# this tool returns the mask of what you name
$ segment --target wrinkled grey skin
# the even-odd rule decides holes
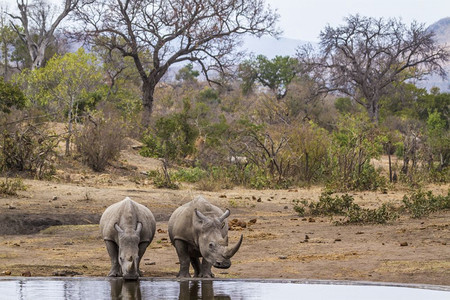
[[[108,276],[113,277],[119,277],[123,276],[124,279],[136,280],[141,275],[139,269],[139,263],[155,234],[156,224],[153,214],[148,208],[126,197],[125,199],[108,207],[103,214],[100,220],[100,231],[106,245],[107,250],[111,260],[111,269]]]
[[[194,269],[194,277],[214,277],[211,268],[213,266],[217,268],[229,268],[231,264],[230,258],[237,252],[242,242],[242,234],[238,243],[232,248],[228,247],[228,223],[227,218],[231,212],[227,209],[225,212],[210,203],[201,196],[197,196],[194,200],[185,204],[174,211],[169,220],[168,227],[169,238],[176,249],[180,264],[180,271],[177,277],[190,277],[189,270],[190,263]],[[203,257],[201,265],[199,257]]]

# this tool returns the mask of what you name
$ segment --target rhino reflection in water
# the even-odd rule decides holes
[[[107,250],[111,260],[111,269],[108,276],[113,277],[119,277],[123,276],[124,279],[136,280],[140,275],[139,266],[140,261],[154,236],[156,227],[156,223],[152,212],[144,206],[126,197],[125,199],[108,207],[102,215],[100,222],[100,228],[101,234],[105,242]]]
[[[203,299],[225,300],[229,300],[232,298],[228,295],[214,295],[213,281],[201,281],[201,290],[199,288],[199,282],[197,281],[189,282],[191,281],[181,281],[180,284],[179,300]],[[198,294],[200,290],[202,294]]]
[[[110,279],[111,291],[111,300],[142,300],[140,285],[140,281],[125,281],[121,279]]]
[[[224,212],[219,208],[210,203],[202,197],[198,196],[193,200],[183,205],[175,210],[169,220],[168,229],[170,239],[176,250],[180,263],[180,271],[177,277],[190,277],[189,270],[190,263],[194,269],[194,277],[214,277],[211,271],[211,267],[222,268],[229,268],[231,264],[230,258],[237,252],[242,242],[243,237],[241,236],[237,244],[233,247],[228,247],[228,225],[227,218],[231,212],[228,209]],[[198,258],[203,257],[201,266]]]

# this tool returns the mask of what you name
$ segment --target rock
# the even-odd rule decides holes
[[[57,196],[53,196],[52,199],[53,201],[58,200],[58,197]]]
[[[278,258],[283,260],[287,259],[287,256],[282,256],[284,255],[278,257]]]
[[[5,271],[4,271],[0,274],[4,275],[8,275],[7,276],[11,275],[11,271],[7,270]]]
[[[21,274],[23,277],[31,277],[31,272],[30,271],[26,271]]]
[[[156,262],[146,262],[143,264],[148,265],[156,265]]]
[[[74,243],[70,241],[68,242],[66,242],[62,245],[73,245]]]
[[[157,232],[160,233],[166,233],[168,232],[162,229],[157,229]]]
[[[307,235],[305,235],[305,240],[309,240],[311,238]]]
[[[289,207],[288,206],[284,206],[284,209],[288,209]]]
[[[335,239],[335,242],[338,242],[343,241],[339,238]]]
[[[226,198],[228,197],[224,194],[222,195],[220,195],[219,198]]]
[[[10,210],[15,209],[16,209],[16,207],[11,205],[8,205],[8,209],[12,209]]]
[[[84,274],[75,271],[69,270],[60,270],[52,273],[53,276],[58,276],[62,277],[71,276],[77,276],[82,275]]]
[[[407,242],[404,242],[400,243],[400,246],[405,247],[403,246],[408,246],[408,243]]]
[[[262,200],[263,199],[259,198],[258,197],[257,202],[262,202]]]
[[[310,217],[308,220],[308,222],[316,222],[315,219]]]
[[[257,220],[256,218],[254,219],[249,220],[248,224],[251,225],[256,224]]]
[[[252,196],[252,200],[256,200],[258,199],[254,196]]]

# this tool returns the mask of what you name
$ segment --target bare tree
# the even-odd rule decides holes
[[[240,42],[239,36],[243,34],[253,34],[259,36],[265,34],[278,34],[275,26],[278,16],[275,12],[265,7],[264,0],[99,0],[78,10],[78,15],[84,24],[84,31],[88,39],[109,49],[117,49],[121,51],[122,55],[132,57],[142,80],[143,125],[148,125],[153,106],[155,87],[173,64],[184,62],[195,62],[199,64],[208,81],[213,82],[211,74],[215,72],[225,72],[230,65],[235,65],[233,51]]]
[[[327,87],[326,91],[337,91],[352,97],[356,102],[365,107],[372,121],[377,122],[379,117],[380,101],[394,82],[401,82],[413,78],[420,79],[434,71],[445,77],[445,72],[441,64],[448,60],[449,53],[443,46],[439,46],[434,39],[434,33],[427,30],[424,25],[414,22],[408,26],[396,19],[379,19],[363,17],[356,15],[345,18],[346,24],[335,29],[328,25],[320,35],[320,51],[316,52],[311,46],[299,49],[298,56],[304,72],[314,78],[320,76]]]
[[[49,45],[53,43],[55,31],[62,21],[78,4],[80,0],[64,0],[64,6],[61,12],[58,13],[56,6],[46,3],[45,0],[38,0],[29,5],[28,0],[17,0],[17,6],[21,15],[8,14],[12,19],[18,21],[17,23],[12,22],[13,27],[21,39],[27,47],[32,63],[32,69],[40,68],[43,65],[45,57],[45,51]],[[21,31],[21,26],[24,31]]]

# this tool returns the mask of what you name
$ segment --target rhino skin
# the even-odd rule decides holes
[[[212,266],[225,269],[231,266],[230,258],[237,252],[242,242],[243,236],[241,235],[239,242],[232,248],[228,248],[228,223],[227,218],[231,212],[228,209],[224,212],[219,208],[213,205],[201,196],[197,196],[191,201],[177,208],[170,217],[168,224],[168,231],[170,239],[176,250],[180,264],[180,270],[177,277],[190,277],[189,270],[190,263],[194,269],[194,277],[215,277],[211,271]],[[202,257],[202,262],[200,266],[199,257]]]
[[[104,211],[100,220],[100,233],[105,242],[107,250],[111,260],[111,269],[108,276],[113,277],[123,277],[124,279],[137,280],[141,275],[139,269],[139,263],[154,236],[156,227],[155,219],[151,211],[146,207],[126,197],[125,199],[110,206]]]

